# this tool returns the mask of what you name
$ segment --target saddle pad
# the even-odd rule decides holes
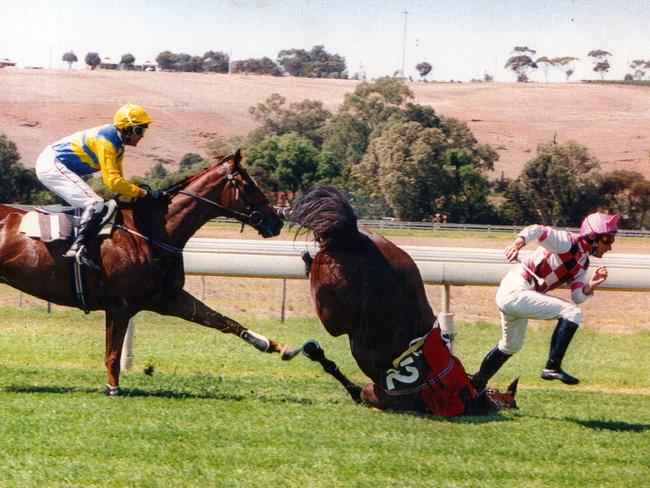
[[[379,386],[389,395],[401,395],[417,393],[429,412],[435,415],[446,417],[451,417],[461,414],[466,408],[460,392],[466,388],[470,397],[476,396],[465,371],[460,361],[451,355],[442,338],[440,329],[436,327],[422,339],[413,340],[413,346],[400,356],[398,367],[388,369],[383,373]]]
[[[73,223],[76,218],[70,215],[60,213],[52,214],[46,214],[36,211],[31,211],[24,215],[19,226],[19,231],[29,237],[39,239],[44,242],[49,242],[57,240],[70,240],[72,236],[74,227]],[[114,211],[108,220],[97,234],[101,236],[111,234],[116,214]]]
[[[70,217],[64,214],[45,214],[35,211],[31,211],[23,216],[19,228],[20,232],[30,237],[39,239],[44,242],[49,242],[57,240],[68,240],[72,237],[73,226]]]

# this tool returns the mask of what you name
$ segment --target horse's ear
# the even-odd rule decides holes
[[[519,377],[517,377],[511,382],[506,391],[511,393],[513,398],[515,397],[517,390],[519,379]]]
[[[235,165],[237,166],[241,164],[242,157],[241,152],[241,148],[238,148],[235,152],[233,156],[234,162]]]

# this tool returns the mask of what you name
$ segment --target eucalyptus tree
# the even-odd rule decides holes
[[[593,65],[594,63],[593,71],[598,72],[602,80],[604,78],[605,73],[607,73],[611,66],[608,59],[612,54],[604,50],[598,49],[596,50],[592,50],[588,53],[588,57],[593,58]]]

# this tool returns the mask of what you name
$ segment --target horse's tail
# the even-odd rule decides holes
[[[294,202],[290,216],[291,221],[312,231],[316,239],[322,246],[333,245],[340,245],[345,246],[354,243],[359,233],[357,225],[357,218],[355,213],[347,199],[340,191],[333,187],[325,185],[315,185]]]

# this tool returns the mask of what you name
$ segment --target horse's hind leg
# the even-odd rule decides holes
[[[108,382],[107,384],[109,396],[117,396],[119,393],[119,383],[120,361],[124,339],[128,327],[129,315],[124,312],[106,311],[106,335],[105,358],[105,363],[108,373]]]
[[[283,360],[292,359],[300,350],[272,340],[262,335],[244,327],[236,321],[225,316],[213,310],[182,289],[175,297],[166,300],[152,311],[165,315],[175,316],[201,325],[219,330],[225,333],[235,334],[262,352],[279,352]]]

